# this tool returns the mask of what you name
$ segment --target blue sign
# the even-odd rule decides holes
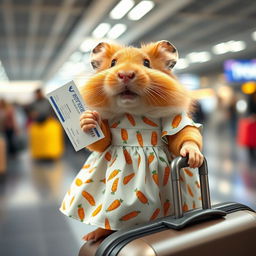
[[[226,78],[228,82],[241,82],[256,81],[256,59],[252,59],[254,60],[228,60],[224,62],[224,69]]]

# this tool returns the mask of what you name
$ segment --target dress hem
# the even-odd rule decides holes
[[[74,219],[82,223],[89,225],[96,226],[100,228],[106,229],[104,224],[100,223],[93,222],[89,221],[82,221],[78,218],[74,216],[70,215],[69,215],[60,208],[59,207],[60,212],[61,212],[66,216]],[[120,230],[120,228],[114,228],[113,230],[112,226],[110,230],[115,231]]]

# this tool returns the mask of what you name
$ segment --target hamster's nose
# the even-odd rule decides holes
[[[126,83],[135,78],[135,72],[132,71],[128,72],[122,72],[124,71],[120,72],[122,71],[118,72],[118,74],[117,74],[119,79],[120,79],[125,83]]]

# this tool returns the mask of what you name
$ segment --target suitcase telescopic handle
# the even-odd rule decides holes
[[[181,218],[183,215],[182,203],[182,199],[180,183],[180,171],[181,169],[189,166],[188,163],[188,158],[186,157],[178,157],[173,160],[172,159],[171,168],[171,172],[173,196],[174,212],[175,218]],[[200,182],[201,193],[202,203],[202,208],[205,209],[210,209],[211,207],[210,193],[209,189],[208,172],[207,162],[205,158],[204,159],[203,164],[198,168],[199,172]]]

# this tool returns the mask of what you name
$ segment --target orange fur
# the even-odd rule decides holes
[[[101,152],[104,152],[106,148],[110,145],[111,141],[111,135],[109,126],[107,120],[103,120],[100,126],[103,132],[105,137],[102,139],[86,147],[90,150],[93,151]]]
[[[169,43],[165,41],[143,45],[139,48],[104,43],[100,43],[93,51],[92,58],[96,72],[86,83],[81,92],[86,103],[89,108],[97,110],[105,120],[110,116],[127,113],[134,114],[141,114],[137,111],[146,111],[142,114],[147,114],[147,110],[156,109],[160,118],[164,107],[165,113],[170,114],[173,109],[177,109],[188,112],[192,101],[190,94],[177,80],[168,67],[168,63],[175,62],[178,55],[177,50]],[[129,90],[136,94],[139,99],[138,105],[129,109],[117,106],[117,99],[124,89],[124,86],[118,78],[118,72],[132,72],[136,75],[133,80],[129,85]],[[178,154],[178,151],[185,140],[191,140],[196,142],[201,149],[202,143],[202,139],[199,135],[199,131],[192,127],[187,127],[175,135],[169,137],[169,149],[174,153]],[[94,150],[102,152],[111,142],[111,136],[107,121],[104,121],[102,127],[104,131],[105,138],[89,146],[89,150]],[[143,66],[144,60],[149,60],[151,67]],[[112,60],[115,60],[115,65],[111,67]],[[161,110],[157,110],[158,106]]]
[[[200,150],[202,150],[202,137],[199,131],[196,127],[188,126],[186,126],[186,127],[176,134],[171,136],[167,136],[168,140],[168,147],[170,151],[171,152],[175,155],[177,156],[180,155],[180,150],[182,146],[185,141],[192,141],[196,143]]]

